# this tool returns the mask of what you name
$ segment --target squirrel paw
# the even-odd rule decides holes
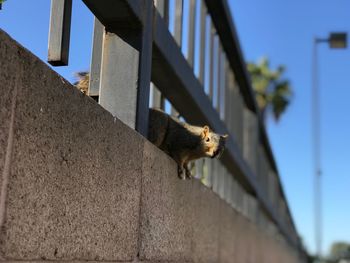
[[[185,175],[183,170],[179,165],[178,168],[178,175],[180,179],[185,180],[186,179],[186,175]]]
[[[192,179],[192,175],[190,171],[191,170],[186,170],[185,172],[186,176],[186,180],[187,179],[191,180]]]

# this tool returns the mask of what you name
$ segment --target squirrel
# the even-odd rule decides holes
[[[215,158],[215,157],[219,158],[224,150],[226,139],[229,135],[222,135],[212,132],[208,126],[206,125],[202,127],[192,125],[182,122],[178,119],[169,115],[160,109],[149,108],[149,115],[148,140],[170,156],[178,165],[178,175],[183,180],[192,178],[188,163],[197,159],[205,157]],[[73,84],[85,94],[87,94],[89,79],[89,72],[80,72],[76,74],[78,80]]]
[[[181,179],[191,179],[192,177],[188,164],[191,161],[204,157],[219,158],[224,151],[227,135],[220,135],[211,131],[207,125],[203,127],[195,126],[182,122],[159,109],[151,108],[149,111],[149,119],[148,138],[152,143],[172,157],[178,165],[178,174]]]

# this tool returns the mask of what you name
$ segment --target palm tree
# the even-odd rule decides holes
[[[256,96],[257,103],[260,110],[265,121],[267,117],[268,111],[272,113],[275,120],[278,121],[290,103],[291,98],[292,94],[290,85],[288,80],[281,77],[285,71],[284,66],[278,66],[276,70],[271,70],[270,67],[268,58],[262,58],[257,64],[251,63],[247,63],[248,70],[250,74],[252,83]]]

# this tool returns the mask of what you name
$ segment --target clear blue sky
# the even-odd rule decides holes
[[[254,61],[264,55],[269,57],[273,66],[284,64],[287,68],[286,77],[290,78],[294,91],[293,102],[279,124],[269,120],[268,130],[290,207],[299,232],[303,238],[308,249],[313,252],[315,248],[314,243],[312,175],[310,116],[311,78],[311,59],[313,36],[326,37],[330,31],[345,31],[350,33],[350,2],[346,0],[291,0],[287,1],[273,0],[229,0],[246,60]],[[350,96],[350,48],[344,51],[330,50],[325,44],[319,47],[320,63],[320,80],[322,112],[322,158],[324,179],[323,183],[324,203],[324,251],[326,252],[333,241],[340,240],[350,241],[350,173],[350,121],[348,103]],[[46,61],[50,1],[46,0],[27,1],[19,0],[7,0],[0,12],[0,28],[6,31],[14,38],[40,58]],[[88,69],[90,59],[92,24],[92,17],[81,1],[74,0],[71,36],[70,65],[54,69],[69,80],[73,80],[73,72]]]

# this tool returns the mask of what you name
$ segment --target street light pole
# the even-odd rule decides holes
[[[330,48],[346,48],[347,44],[347,33],[331,33],[329,38],[315,38],[313,45],[312,76],[312,104],[311,102],[312,110],[312,136],[314,175],[314,210],[315,230],[315,234],[316,252],[318,257],[320,257],[322,253],[322,241],[323,237],[322,232],[322,179],[321,152],[321,142],[320,137],[321,129],[320,122],[321,118],[320,103],[320,93],[318,79],[318,50],[317,48],[319,43],[329,43]]]
[[[315,234],[316,252],[319,257],[321,255],[322,245],[322,223],[321,200],[321,161],[320,148],[321,150],[320,141],[320,103],[319,105],[320,97],[318,85],[318,53],[317,44],[321,42],[315,37],[313,45],[313,60],[312,83],[312,139],[313,151],[314,179],[314,212]]]

